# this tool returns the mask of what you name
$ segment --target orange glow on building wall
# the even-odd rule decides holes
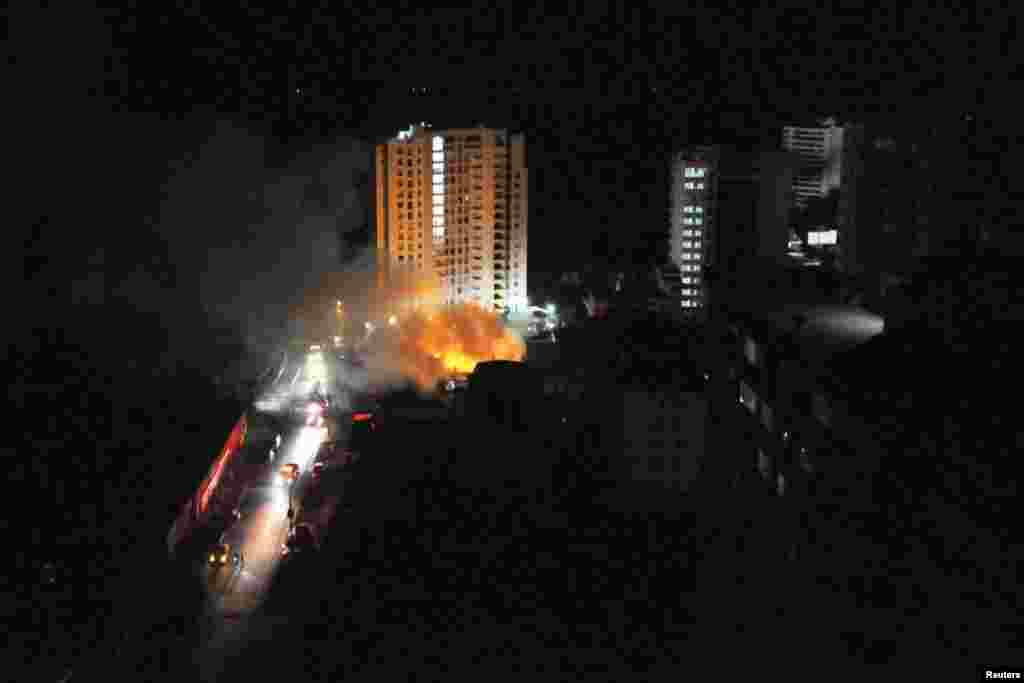
[[[524,138],[501,130],[478,128],[433,131],[427,126],[414,126],[376,148],[376,227],[378,270],[383,274],[392,263],[414,272],[434,274],[439,279],[443,304],[476,303],[494,311],[525,310],[526,304],[528,182]]]

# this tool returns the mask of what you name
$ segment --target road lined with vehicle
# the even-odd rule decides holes
[[[229,512],[219,541],[205,552],[198,570],[209,598],[205,617],[209,627],[206,654],[224,653],[226,643],[245,626],[265,599],[281,563],[297,553],[318,548],[325,529],[342,503],[337,478],[328,475],[354,463],[374,426],[376,404],[351,390],[359,380],[358,366],[349,378],[352,357],[313,348],[303,358],[296,358],[276,373],[275,381],[263,389],[243,418],[241,440],[228,446],[236,449],[207,480],[200,492],[207,504]],[[324,481],[330,482],[331,492],[321,491]]]

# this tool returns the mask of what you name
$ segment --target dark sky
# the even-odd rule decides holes
[[[531,271],[558,271],[591,261],[621,264],[655,259],[666,238],[665,168],[667,155],[675,144],[707,140],[755,144],[775,138],[781,125],[834,112],[864,119],[925,114],[937,108],[984,108],[1011,68],[1005,59],[1014,22],[965,7],[955,15],[886,8],[821,15],[772,8],[666,10],[580,2],[558,16],[536,4],[518,4],[514,10],[305,9],[278,16],[218,3],[199,9],[159,9],[148,3],[135,10],[45,9],[14,16],[11,26],[15,71],[8,102],[15,107],[26,163],[47,178],[28,193],[69,209],[65,198],[84,193],[78,211],[91,230],[146,215],[159,217],[168,161],[197,153],[214,130],[229,130],[215,171],[219,177],[248,174],[258,187],[254,166],[309,178],[337,139],[358,138],[368,143],[420,119],[441,127],[478,123],[521,130],[528,137],[531,172]],[[117,208],[97,202],[71,172],[51,173],[65,164],[59,150],[94,154],[95,173],[126,189]],[[169,238],[200,251],[204,240],[188,242],[185,227]],[[227,146],[233,138],[240,148],[235,169]],[[209,225],[202,225],[203,239],[211,239]]]

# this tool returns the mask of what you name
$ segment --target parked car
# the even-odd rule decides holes
[[[225,591],[229,589],[234,580],[242,574],[244,564],[241,552],[237,547],[225,542],[221,542],[210,548],[206,558],[206,563],[208,570],[208,580],[211,588],[218,591]]]
[[[285,542],[282,547],[282,557],[288,557],[300,553],[316,551],[320,549],[320,543],[316,529],[312,524],[306,523],[299,523],[292,528],[289,532]]]
[[[242,561],[240,552],[227,543],[222,543],[214,546],[209,551],[207,561],[208,565],[212,567],[241,566]]]
[[[317,483],[325,471],[329,469],[346,467],[356,462],[359,458],[359,453],[336,442],[330,442],[322,444],[312,464],[311,471],[313,482]]]

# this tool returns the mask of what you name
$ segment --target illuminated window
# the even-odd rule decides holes
[[[695,231],[691,230],[684,230],[683,233],[682,233],[684,237],[692,237]]]
[[[691,232],[693,232],[693,236],[697,237],[701,237],[702,235],[702,231],[700,230],[695,230]]]
[[[685,171],[685,177],[692,178],[700,178],[705,177],[706,173],[706,169],[702,167],[687,167]]]
[[[692,218],[684,218],[684,225],[693,225],[694,223],[694,219]]]
[[[699,241],[695,241],[693,244],[693,247],[697,249],[701,248],[701,244],[703,244]]]
[[[702,206],[697,206],[695,207],[694,208],[694,212],[697,213],[703,213],[704,210]]]
[[[703,221],[702,217],[697,217],[693,219],[693,224],[696,225],[702,225]]]
[[[444,141],[443,137],[439,136],[434,136],[432,140],[432,147],[434,151],[444,150]]]
[[[684,213],[694,213],[696,207],[692,206],[686,206],[682,209]]]
[[[689,190],[694,190],[695,188],[695,183],[693,182],[686,182],[684,185],[684,189]]]
[[[705,186],[704,183],[697,183],[696,189],[699,190],[703,190]]]
[[[680,245],[684,248],[693,248],[693,242],[691,241],[683,241]]]
[[[690,284],[694,281],[692,277],[684,277],[680,279],[683,284]]]

